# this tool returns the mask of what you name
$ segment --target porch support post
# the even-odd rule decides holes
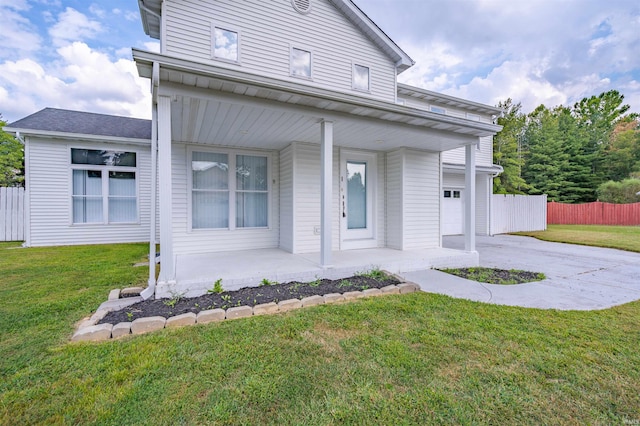
[[[332,234],[331,231],[332,181],[333,145],[333,122],[329,121],[322,121],[321,124],[321,259],[320,263],[323,268],[327,268],[331,267],[331,256],[332,244],[331,238]]]
[[[158,188],[157,183],[157,149],[158,133],[157,129],[158,121],[158,111],[157,104],[153,102],[152,109],[152,123],[151,152],[151,167],[150,212],[150,231],[149,254],[149,270],[148,287],[141,292],[141,296],[146,300],[155,294],[156,279],[156,212],[157,192]]]
[[[174,280],[175,276],[175,271],[172,240],[172,177],[171,154],[171,98],[167,96],[158,96],[158,160],[159,182],[160,234],[160,261],[161,265],[160,272],[159,281],[165,282]]]
[[[472,252],[476,250],[475,242],[476,194],[476,163],[475,159],[476,149],[476,144],[465,145],[465,177],[464,222],[465,244],[465,251]]]

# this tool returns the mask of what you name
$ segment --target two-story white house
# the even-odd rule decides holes
[[[150,266],[149,287],[143,295],[167,296],[172,292],[203,293],[219,277],[228,288],[253,283],[259,278],[282,279],[321,276],[334,277],[372,264],[397,271],[448,265],[477,264],[475,233],[488,234],[491,176],[500,170],[491,164],[491,138],[501,128],[492,122],[499,109],[397,83],[397,76],[413,65],[413,60],[350,0],[139,0],[144,32],[160,41],[160,53],[132,50],[140,76],[151,79],[152,122],[48,109],[7,126],[25,141],[28,211],[27,245],[67,244],[151,240],[150,253],[155,254],[157,238],[160,244],[160,275]],[[465,252],[442,249],[442,234],[464,233]]]

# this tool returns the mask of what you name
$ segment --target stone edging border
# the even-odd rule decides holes
[[[363,298],[394,294],[405,294],[420,291],[420,286],[412,282],[406,282],[401,277],[384,271],[389,275],[399,280],[400,284],[357,291],[310,296],[302,299],[288,299],[277,303],[273,302],[257,305],[253,307],[247,306],[232,307],[225,310],[220,308],[201,311],[197,314],[193,313],[187,313],[171,317],[166,319],[161,316],[139,318],[131,322],[121,322],[117,324],[96,324],[108,313],[142,301],[141,297],[129,297],[122,299],[112,299],[117,294],[121,294],[119,289],[110,291],[110,299],[102,304],[92,316],[79,322],[76,330],[71,339],[72,342],[83,341],[103,341],[120,338],[125,336],[142,334],[166,328],[178,327],[199,324],[204,324],[261,315],[274,314],[317,305],[341,303]]]

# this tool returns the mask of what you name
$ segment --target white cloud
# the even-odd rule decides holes
[[[0,111],[11,121],[23,117],[47,106],[144,118],[150,118],[150,106],[149,81],[137,77],[137,70],[134,61],[123,59],[112,61],[106,54],[98,52],[80,41],[57,49],[58,57],[57,65],[46,68],[31,59],[22,59],[18,61],[6,61],[0,65],[0,87],[6,88],[7,94],[0,93]]]
[[[124,16],[127,21],[134,22],[138,22],[140,18],[140,16],[138,12],[136,11],[129,11],[125,12]]]
[[[143,44],[145,48],[145,49],[151,52],[160,53],[160,43],[158,42],[146,42],[144,43]]]
[[[106,14],[105,10],[103,9],[98,5],[94,3],[88,8],[91,13],[99,18],[103,18],[107,15]]]
[[[95,38],[96,35],[102,31],[102,27],[100,22],[90,19],[85,15],[72,8],[67,7],[65,11],[61,13],[58,18],[58,22],[49,29],[49,33],[55,46],[61,46],[67,44],[68,42]]]
[[[6,58],[15,57],[37,51],[40,47],[42,41],[34,25],[27,19],[20,14],[20,12],[28,11],[29,7],[26,1],[19,0],[7,2],[5,0],[0,3],[0,16],[2,16],[2,30],[0,30],[0,58]]]

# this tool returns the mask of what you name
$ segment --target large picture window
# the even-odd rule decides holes
[[[72,183],[72,213],[73,223],[132,223],[138,221],[137,202],[136,167],[136,152],[81,149],[71,148]]]
[[[268,156],[233,153],[222,153],[193,151],[191,155],[192,190],[192,229],[220,229],[253,228],[268,227],[269,188],[268,181]]]

